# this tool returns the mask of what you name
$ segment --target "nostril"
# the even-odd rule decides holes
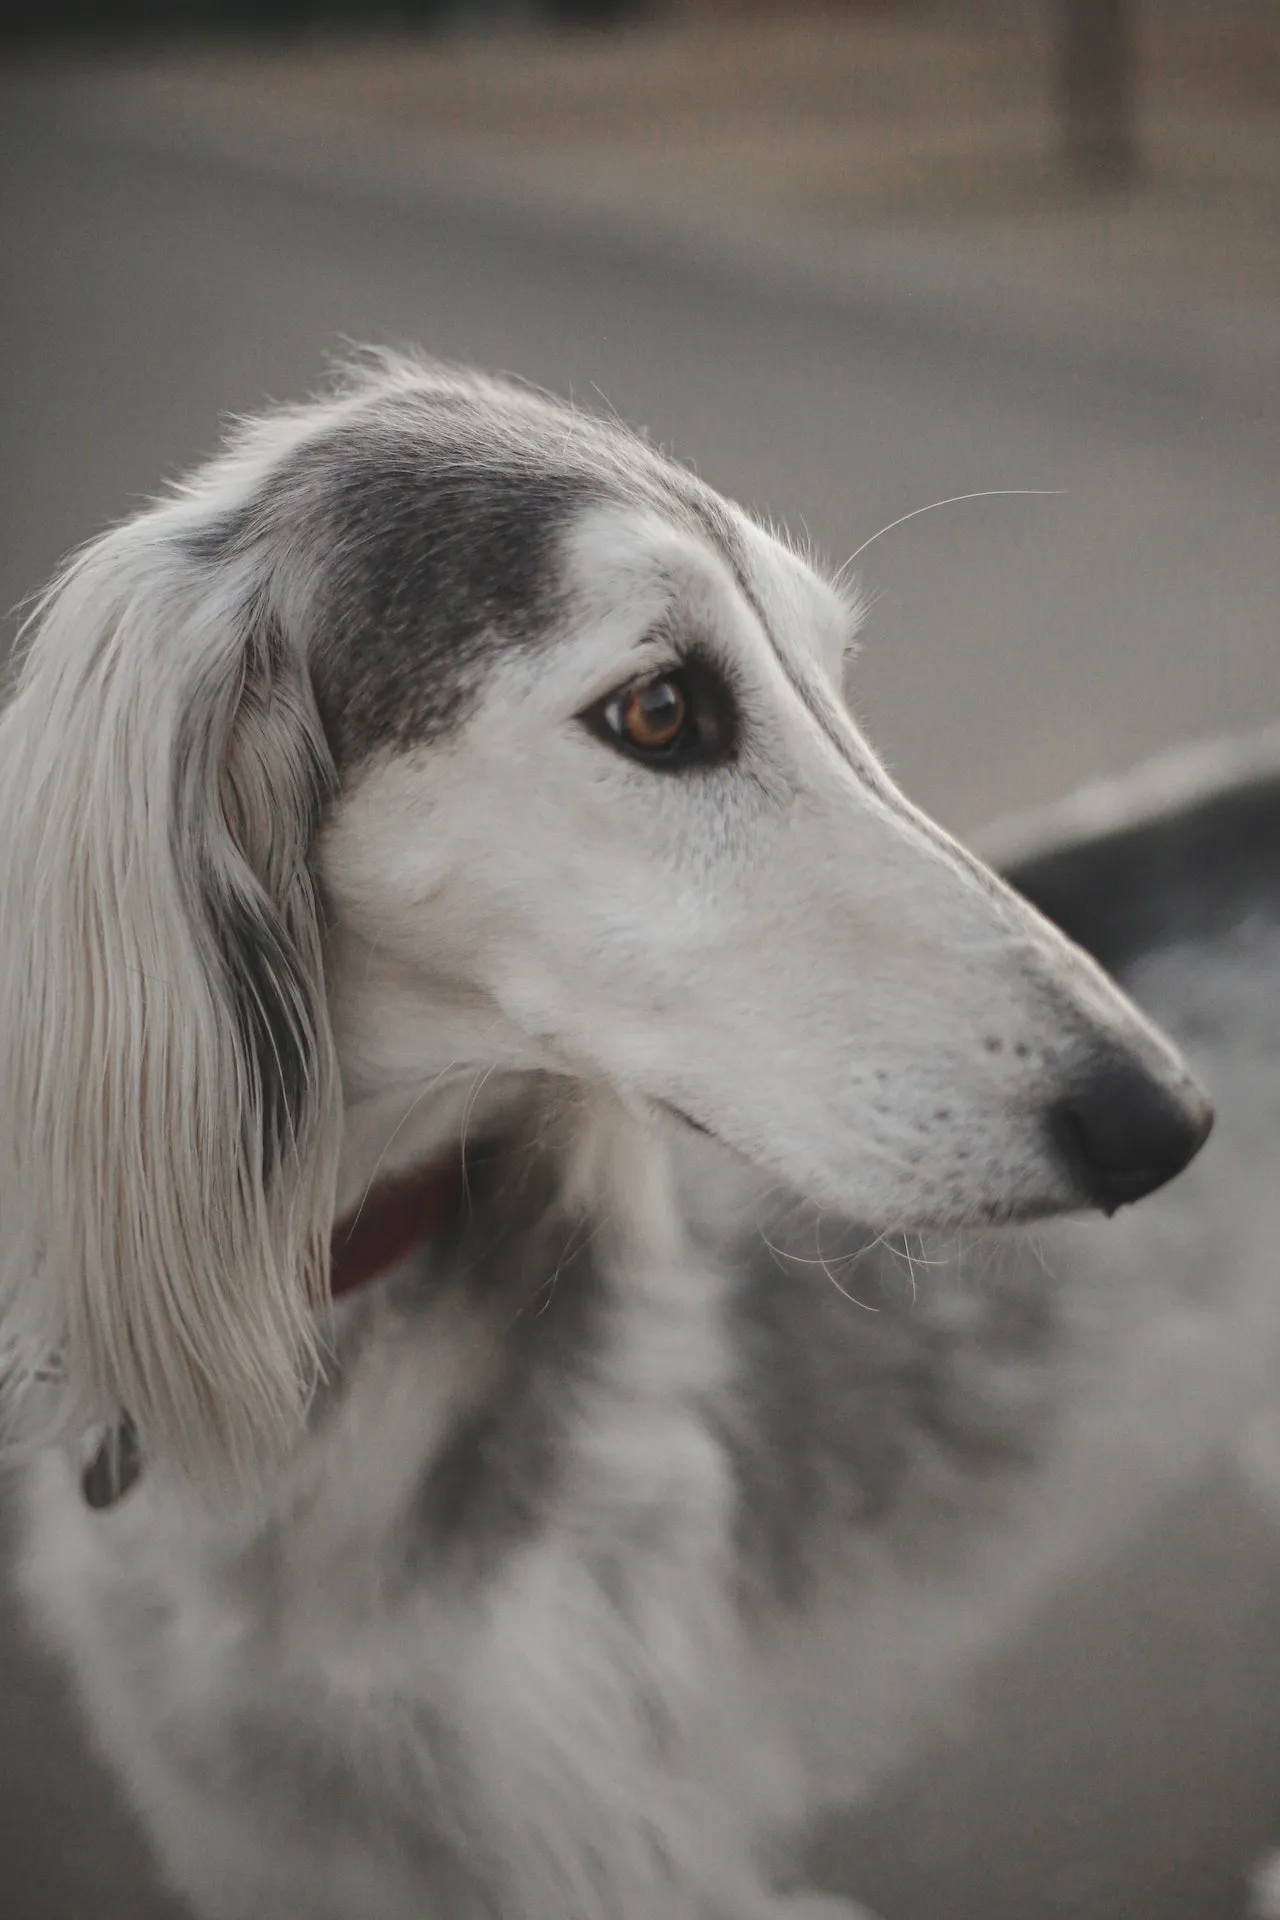
[[[1213,1108],[1198,1087],[1189,1080],[1170,1086],[1133,1061],[1118,1058],[1096,1067],[1053,1110],[1049,1124],[1054,1138],[1091,1203],[1111,1212],[1148,1194],[1182,1172],[1204,1143],[1212,1127]]]

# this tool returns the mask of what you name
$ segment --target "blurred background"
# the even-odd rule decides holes
[[[62,554],[215,444],[223,415],[306,392],[345,340],[405,342],[524,376],[637,423],[716,484],[810,537],[836,564],[900,516],[954,495],[1015,490],[923,514],[872,542],[859,563],[874,604],[856,691],[868,730],[913,794],[961,832],[1184,740],[1280,717],[1280,0],[814,0],[8,0],[0,45],[0,608],[37,589]],[[971,1709],[872,1804],[821,1837],[821,1869],[894,1920],[1236,1920],[1247,1865],[1280,1835],[1280,1543],[1226,1468],[1180,1493],[1113,1565],[1085,1568],[980,1680]],[[6,1606],[0,1617],[0,1920],[158,1920],[171,1913],[110,1785],[88,1757],[61,1688]]]

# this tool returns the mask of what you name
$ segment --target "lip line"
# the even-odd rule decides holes
[[[983,1217],[962,1221],[908,1220],[883,1230],[887,1232],[922,1232],[944,1234],[973,1233],[1000,1233],[1052,1220],[1086,1218],[1097,1211],[1097,1203],[1072,1196],[1047,1204],[1042,1201],[1027,1208],[1017,1200]],[[759,1167],[759,1163],[673,1102],[663,1097],[649,1095],[650,1104],[703,1137],[708,1138],[750,1166]],[[832,1207],[843,1218],[852,1222],[855,1216],[840,1208]]]
[[[650,1096],[652,1104],[683,1123],[696,1133],[721,1143],[720,1138],[710,1127],[696,1119],[674,1103],[662,1097]]]

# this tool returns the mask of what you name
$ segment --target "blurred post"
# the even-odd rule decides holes
[[[642,14],[638,0],[541,0],[539,16],[552,27],[606,29],[633,23]]]
[[[1138,163],[1135,124],[1136,52],[1132,0],[1060,0],[1060,99],[1067,160],[1074,177],[1089,185],[1126,185],[1136,177]]]

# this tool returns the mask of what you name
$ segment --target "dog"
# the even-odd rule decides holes
[[[900,1752],[928,1691],[1080,1537],[1042,1495],[1116,1420],[1054,1411],[1061,1321],[1125,1263],[1126,1221],[1070,1241],[1063,1275],[989,1228],[1136,1202],[1186,1169],[1210,1131],[1210,1104],[1180,1055],[1091,957],[904,799],[861,736],[842,691],[862,610],[799,552],[631,433],[518,386],[404,356],[365,358],[320,399],[241,426],[220,458],[78,555],[34,609],[0,733],[0,1197],[6,1227],[0,1317],[11,1445],[30,1458],[23,1586],[177,1892],[206,1920],[776,1920],[856,1909],[802,1888],[786,1843],[817,1806],[860,1790]],[[963,1235],[950,1267],[913,1277],[887,1234]],[[974,1598],[974,1541],[983,1548],[999,1607]]]

